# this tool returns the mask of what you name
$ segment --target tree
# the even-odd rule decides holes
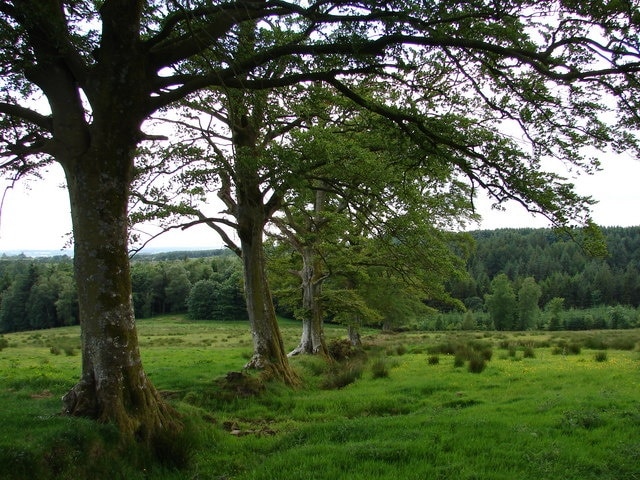
[[[216,284],[210,280],[198,280],[193,286],[189,294],[187,301],[189,317],[195,320],[208,320],[215,319],[216,301]]]
[[[308,4],[244,0],[220,3],[165,2],[130,0],[85,1],[14,0],[0,4],[3,94],[0,105],[4,166],[20,176],[55,159],[65,170],[70,199],[74,241],[74,255],[83,348],[83,368],[80,381],[65,398],[65,412],[116,422],[122,432],[148,439],[175,424],[172,412],[158,394],[142,369],[131,301],[130,267],[127,254],[128,203],[136,148],[141,141],[151,139],[140,128],[152,114],[206,86],[247,91],[322,81],[359,105],[392,119],[435,156],[444,153],[474,185],[486,188],[498,202],[512,198],[562,224],[581,218],[588,200],[578,197],[561,177],[539,169],[542,157],[550,155],[587,168],[591,165],[577,154],[580,146],[612,144],[624,149],[631,139],[624,128],[609,130],[598,117],[605,108],[602,92],[616,96],[632,121],[635,113],[638,63],[636,8],[620,2],[581,6],[578,1],[555,4],[523,2],[469,4],[446,1],[431,9],[419,5],[336,2]],[[259,220],[238,225],[251,261],[262,261],[256,242],[264,209],[253,183],[241,189],[244,201],[238,208]],[[239,26],[263,19],[256,48],[241,56],[235,56]],[[373,90],[357,92],[362,84],[399,93],[389,105],[378,104]],[[246,283],[247,297],[265,306],[264,282]],[[529,144],[524,147],[499,131],[506,122],[520,129]],[[242,116],[234,118],[234,125],[243,127]],[[245,166],[251,165],[251,155],[245,155]],[[186,62],[202,58],[200,64]]]
[[[517,329],[522,331],[537,327],[536,321],[539,313],[539,302],[542,292],[540,288],[533,277],[526,277],[523,281],[517,295],[518,324]]]
[[[0,324],[4,332],[27,330],[29,326],[29,320],[27,316],[27,310],[28,302],[31,291],[37,280],[38,276],[37,270],[35,264],[29,264],[24,270],[19,272],[7,290],[3,293],[0,305]]]
[[[562,326],[560,315],[564,309],[564,298],[558,297],[554,297],[549,301],[545,307],[545,309],[548,313],[549,317],[548,330],[553,331],[560,330]]]
[[[491,283],[491,294],[485,295],[485,304],[497,330],[511,330],[515,328],[516,298],[511,282],[506,274],[500,274],[495,277]]]
[[[191,283],[188,277],[188,273],[183,265],[178,264],[172,265],[167,269],[167,276],[168,280],[165,289],[165,297],[168,304],[169,312],[184,312],[187,307],[187,297],[188,297],[192,287]]]

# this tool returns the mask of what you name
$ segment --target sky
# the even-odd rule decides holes
[[[17,185],[7,191],[0,218],[0,252],[16,253],[43,250],[62,250],[69,245],[71,226],[68,200],[61,167],[53,164],[42,180],[35,180]],[[593,220],[601,226],[640,226],[640,161],[623,154],[601,157],[602,171],[592,175],[582,175],[574,180],[578,193],[594,197],[599,203],[593,207]],[[542,228],[550,226],[546,219],[532,216],[518,205],[508,205],[506,211],[491,210],[488,199],[478,198],[476,205],[484,220],[479,224],[472,224],[469,230],[524,227]],[[223,245],[218,236],[208,227],[201,226],[182,231],[176,230],[153,240],[148,245],[147,249],[186,249],[219,248]]]

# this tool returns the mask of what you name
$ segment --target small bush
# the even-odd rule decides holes
[[[438,355],[430,355],[428,358],[428,364],[431,365],[438,365],[440,360]]]
[[[331,341],[327,346],[329,353],[334,360],[339,361],[343,361],[348,359],[354,356],[359,351],[351,343],[348,339],[335,339]]]
[[[322,384],[322,388],[330,390],[331,389],[339,389],[353,383],[361,377],[363,372],[364,367],[361,362],[356,362],[346,365],[338,365],[338,367],[331,370]]]
[[[396,353],[398,356],[402,356],[403,355],[407,352],[407,348],[403,345],[398,345],[396,348]]]
[[[66,356],[74,356],[76,353],[73,347],[65,347],[64,350]]]
[[[632,351],[636,346],[636,339],[632,337],[612,337],[609,342],[607,346],[612,349],[621,350],[625,350]]]
[[[472,373],[481,373],[486,367],[486,360],[482,354],[478,352],[474,352],[471,356],[469,360],[468,371]]]
[[[596,352],[595,357],[595,361],[599,362],[603,362],[607,361],[607,352],[604,350]]]
[[[529,345],[527,346],[525,346],[524,352],[523,354],[524,358],[535,358],[535,351],[533,346]]]
[[[57,346],[51,346],[50,349],[50,353],[52,353],[54,355],[60,355],[61,353],[61,349]]]
[[[389,376],[389,372],[388,367],[384,359],[379,359],[372,363],[371,367],[373,379],[386,378]]]
[[[466,359],[464,356],[456,354],[454,358],[454,367],[456,367],[456,368],[464,366]]]
[[[573,342],[567,346],[567,351],[569,354],[573,354],[577,355],[581,353],[581,346],[579,343]]]

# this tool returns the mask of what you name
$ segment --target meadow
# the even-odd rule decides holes
[[[240,322],[192,322],[177,316],[138,321],[139,335],[145,370],[165,397],[182,414],[187,428],[181,450],[168,449],[166,454],[180,457],[166,463],[150,463],[137,456],[134,448],[117,447],[118,433],[110,426],[60,415],[60,397],[76,382],[80,372],[79,328],[73,327],[9,334],[0,339],[0,409],[0,479],[287,479],[557,479],[631,480],[640,478],[640,330],[575,332],[412,332],[387,334],[374,330],[363,331],[364,352],[341,352],[346,358],[332,365],[314,357],[296,357],[291,360],[303,383],[295,390],[276,383],[261,383],[256,375],[229,374],[239,371],[253,350],[247,324]],[[287,347],[294,347],[299,337],[299,324],[284,319],[281,324]],[[328,325],[325,334],[334,347],[345,346],[337,340],[345,336],[344,327]],[[474,354],[482,356],[481,368],[473,368]]]

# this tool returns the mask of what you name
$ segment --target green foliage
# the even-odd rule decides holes
[[[32,329],[40,329],[77,324],[78,318],[77,296],[73,279],[72,266],[69,258],[35,259],[29,259],[22,257],[13,258],[5,258],[0,261],[0,275],[4,276],[5,286],[0,303],[0,331],[16,331]]]
[[[461,325],[461,329],[464,330],[472,330],[476,329],[476,321],[473,312],[469,309],[465,314],[464,319]]]
[[[517,303],[518,319],[516,329],[522,331],[534,328],[538,326],[537,318],[539,313],[539,300],[542,293],[540,288],[533,277],[526,277],[523,281],[521,286],[517,294]]]
[[[210,280],[199,280],[192,287],[188,297],[187,302],[189,317],[195,320],[216,319],[216,283]]]
[[[640,257],[640,227],[610,227],[599,229],[592,225],[588,230],[594,230],[589,236],[584,232],[566,231],[543,229],[505,229],[472,232],[476,247],[467,267],[472,279],[450,282],[449,288],[453,295],[475,311],[480,310],[477,300],[490,293],[490,282],[501,273],[505,273],[519,290],[525,278],[534,277],[541,290],[540,303],[547,304],[554,298],[565,298],[565,308],[583,309],[603,305],[626,305],[634,307],[640,306],[640,275],[637,268]],[[607,255],[603,256],[601,247],[597,253],[586,243],[593,242],[599,245],[606,244]]]
[[[512,284],[506,274],[500,274],[491,282],[491,294],[485,295],[485,303],[497,330],[514,330],[514,325],[516,310],[516,296],[513,290]]]
[[[209,302],[214,305],[203,318],[212,319],[243,319],[247,316],[244,302],[240,262],[235,257],[218,252],[202,258],[201,252],[180,252],[179,255],[137,255],[132,265],[132,281],[134,309],[138,317],[144,318],[169,312],[187,312],[187,299],[192,290],[192,285],[202,281],[214,282],[215,290],[211,298],[200,302]],[[71,259],[66,257],[34,258],[17,257],[1,259],[0,264],[0,277],[4,288],[0,302],[0,331],[12,331],[49,328],[78,324],[78,303]]]

